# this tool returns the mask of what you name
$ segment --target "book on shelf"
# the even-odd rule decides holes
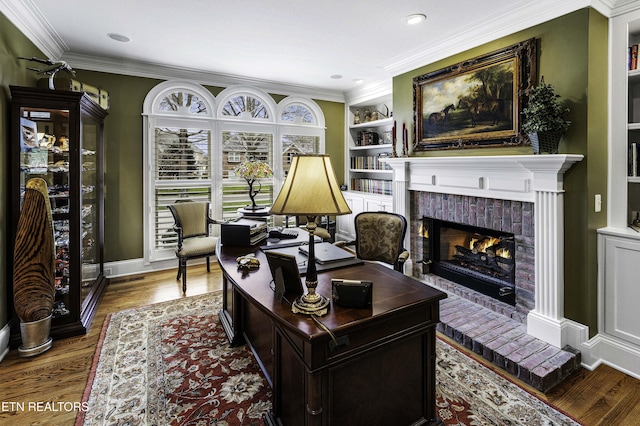
[[[635,44],[629,47],[629,70],[635,70],[637,69],[638,61],[638,44]]]
[[[639,161],[640,151],[639,153],[640,146],[638,143],[634,142],[629,144],[628,163],[628,177],[636,177],[640,176],[640,166]]]
[[[376,170],[391,170],[391,168],[388,164],[378,161],[382,157],[387,157],[391,154],[386,153],[382,154],[367,156],[357,156],[351,157],[351,169]]]
[[[351,180],[352,190],[357,191],[365,192],[375,194],[388,195],[392,195],[392,181],[388,180],[365,178],[355,178]]]
[[[357,138],[356,142],[358,146],[362,146],[377,145],[379,144],[379,137],[378,133],[370,131],[362,131],[357,133]]]

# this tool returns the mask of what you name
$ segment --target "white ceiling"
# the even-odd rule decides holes
[[[281,88],[280,93],[311,91],[325,94],[326,98],[342,97],[383,86],[389,87],[392,77],[423,65],[592,4],[591,0],[446,0],[436,1],[414,0],[225,0],[0,0],[0,10],[50,58],[66,60],[74,68],[167,78],[182,76],[207,84],[223,84],[238,80],[259,83],[266,89]],[[411,13],[424,13],[428,20],[411,28],[400,21]],[[132,38],[127,44],[107,38],[107,33],[117,33]]]

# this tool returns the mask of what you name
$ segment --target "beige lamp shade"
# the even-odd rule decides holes
[[[271,208],[270,214],[307,216],[336,215],[350,214],[351,211],[342,194],[328,155],[301,155],[292,157],[292,162],[289,172],[281,190]]]

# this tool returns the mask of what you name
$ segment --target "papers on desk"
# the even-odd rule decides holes
[[[327,261],[320,263],[316,256],[317,270],[319,271],[355,265],[363,263],[363,260],[357,258],[352,254],[330,243],[322,243],[318,244],[315,244],[315,251],[317,257],[318,247],[326,244],[330,245],[334,248],[343,252],[345,252],[335,256],[335,260],[331,261]],[[307,274],[306,273],[308,262],[308,255],[299,249],[303,247],[308,247],[305,245],[299,246],[283,247],[274,249],[270,248],[262,247],[263,252],[271,251],[291,255],[295,257],[301,275]]]
[[[316,262],[322,264],[356,258],[355,255],[339,247],[327,242],[314,245],[314,251]],[[309,246],[307,245],[299,246],[299,250],[303,253],[308,256]]]
[[[266,245],[262,245],[261,248],[263,251],[278,248],[291,247],[295,246],[297,247],[304,243],[307,243],[309,239],[308,232],[301,232],[297,239],[285,239],[267,238]],[[323,242],[321,238],[315,235],[314,240],[317,244]]]

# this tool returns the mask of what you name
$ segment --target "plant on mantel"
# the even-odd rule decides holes
[[[554,154],[558,152],[558,145],[560,140],[568,128],[571,122],[564,118],[565,114],[570,110],[559,103],[560,95],[556,94],[552,85],[544,83],[544,77],[542,77],[540,84],[529,89],[528,105],[522,111],[523,119],[522,128],[522,132],[528,136],[532,144],[534,153],[546,152]]]

